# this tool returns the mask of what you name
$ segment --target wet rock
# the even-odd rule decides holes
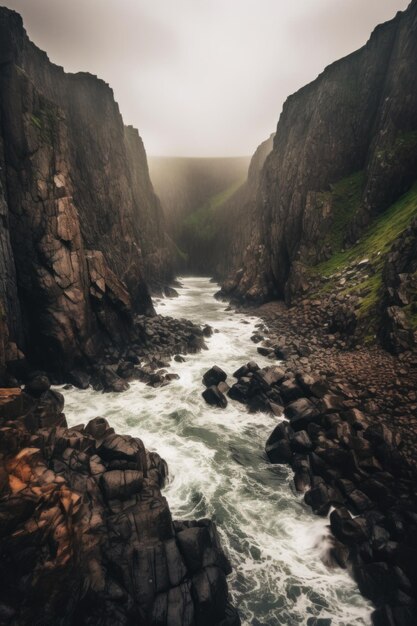
[[[324,516],[328,514],[331,506],[339,505],[343,503],[343,497],[338,490],[330,486],[323,482],[321,482],[305,493],[304,500],[312,508],[314,513],[318,515]]]
[[[285,407],[285,416],[290,420],[292,428],[295,430],[303,430],[307,427],[309,423],[319,420],[319,413],[315,404],[306,398],[300,398]]]
[[[257,352],[262,356],[264,356],[268,357],[275,354],[274,350],[272,348],[264,347],[263,348],[262,346],[257,348]]]
[[[213,385],[205,390],[202,394],[203,398],[208,404],[212,406],[216,406],[222,408],[226,408],[227,404],[227,399],[223,392],[217,386]]]
[[[209,387],[217,385],[221,382],[226,381],[227,375],[221,368],[217,366],[213,366],[204,374],[203,378],[203,382],[206,387]]]
[[[204,336],[207,338],[211,337],[213,334],[213,328],[209,325],[205,325],[207,326],[204,326],[202,331]]]
[[[301,388],[295,381],[295,380],[291,378],[284,381],[280,386],[280,392],[285,401],[289,403],[305,396],[305,392]]]
[[[107,434],[97,450],[98,453],[101,458],[107,461],[121,460],[135,463],[141,467],[145,465],[143,462],[144,454],[144,447],[141,441],[127,435]]]
[[[68,377],[69,382],[77,388],[80,389],[87,389],[90,384],[91,378],[85,371],[74,369],[69,372]]]
[[[166,463],[155,453],[147,452],[139,439],[115,434],[105,419],[99,418],[69,429],[59,425],[40,428],[29,433],[18,416],[5,428],[0,425],[0,536],[2,595],[0,618],[1,623],[46,623],[60,623],[64,605],[67,618],[75,624],[81,612],[85,623],[109,625],[130,623],[133,615],[141,623],[145,614],[152,623],[217,626],[240,626],[239,616],[229,603],[226,577],[232,569],[222,549],[216,528],[209,520],[173,522],[166,502],[160,492],[167,474]],[[30,411],[39,417],[45,410],[45,401],[53,392],[49,390],[36,399],[21,393],[31,399]],[[62,409],[59,393],[56,398],[55,413]],[[23,595],[16,595],[16,589],[25,590]],[[9,440],[4,436],[11,430]]]
[[[291,439],[291,447],[294,452],[303,453],[307,454],[313,449],[313,445],[311,440],[307,432],[303,430],[304,431],[297,431]]]
[[[369,538],[366,522],[363,518],[358,517],[352,518],[348,511],[344,508],[338,508],[331,513],[330,520],[331,530],[336,538],[346,545],[350,546],[359,544],[365,541]]]
[[[104,472],[101,476],[101,485],[106,498],[110,500],[114,499],[123,500],[127,499],[135,493],[139,493],[143,484],[143,473],[138,471],[130,470],[113,470]]]
[[[51,386],[51,384],[46,374],[40,372],[36,372],[31,375],[28,382],[25,387],[25,391],[31,395],[35,397],[39,397],[45,392],[49,390]]]
[[[170,298],[175,298],[179,297],[179,295],[177,291],[173,288],[169,286],[165,286],[164,289],[164,293],[165,297]]]
[[[293,454],[289,440],[285,439],[282,439],[266,445],[266,453],[270,462],[274,464],[290,464]]]

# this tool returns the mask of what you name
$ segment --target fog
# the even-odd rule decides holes
[[[65,0],[10,0],[3,3],[22,14],[30,38],[41,48],[47,51],[51,60],[70,71],[88,71],[101,77],[112,86],[125,121],[139,128],[149,155],[229,156],[250,154],[275,128],[286,97],[314,78],[330,63],[364,45],[375,25],[394,16],[397,11],[405,9],[410,0],[209,0]]]

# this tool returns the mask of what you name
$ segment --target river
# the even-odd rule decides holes
[[[231,401],[225,410],[209,407],[202,398],[202,374],[214,364],[221,366],[233,382],[232,373],[242,364],[255,359],[261,367],[272,363],[257,353],[256,346],[250,339],[259,319],[226,310],[228,306],[212,297],[218,288],[206,278],[183,278],[178,298],[155,300],[158,313],[180,318],[184,317],[200,324],[209,324],[218,331],[207,342],[209,349],[196,355],[187,355],[185,363],[172,362],[171,370],[179,374],[180,379],[163,388],[153,389],[138,382],[132,383],[128,391],[121,394],[103,394],[89,389],[84,391],[73,389],[65,391],[67,420],[71,426],[100,415],[107,418],[116,431],[140,437],[148,449],[155,450],[169,463],[170,481],[164,491],[175,519],[210,517],[215,520],[234,569],[229,584],[234,604],[238,607],[244,626],[306,625],[308,618],[313,616],[331,620],[331,626],[366,626],[370,624],[371,607],[361,596],[353,580],[342,569],[327,569],[320,557],[327,547],[328,520],[315,517],[292,487],[292,472],[286,467],[269,465],[263,445],[279,419],[262,413],[249,415],[244,406]]]

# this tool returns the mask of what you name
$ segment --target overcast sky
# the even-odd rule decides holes
[[[407,7],[408,0],[5,0],[1,3],[20,12],[30,37],[40,48],[46,50],[51,60],[70,71],[88,71],[98,75],[112,86],[125,121],[139,128],[149,155],[224,156],[252,154],[259,143],[275,130],[283,103],[287,96],[315,78],[328,64],[365,44],[374,27]]]

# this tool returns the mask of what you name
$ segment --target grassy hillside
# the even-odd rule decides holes
[[[209,256],[209,246],[215,237],[219,222],[215,219],[217,211],[230,198],[246,179],[249,165],[249,157],[223,158],[193,158],[149,157],[149,164],[151,177],[156,192],[160,197],[166,217],[169,232],[178,249],[177,261],[181,269],[209,272],[207,265]]]
[[[314,298],[327,293],[353,294],[359,297],[357,312],[358,318],[368,327],[369,333],[373,332],[373,322],[381,299],[383,282],[382,273],[387,256],[396,240],[403,232],[417,215],[417,183],[403,196],[381,215],[376,217],[365,230],[361,239],[353,246],[347,249],[343,249],[343,235],[356,211],[361,196],[362,175],[359,173],[340,182],[331,190],[333,206],[337,207],[336,218],[327,238],[332,242],[334,253],[329,259],[310,269],[311,277],[321,277],[320,287],[310,294]],[[405,310],[413,327],[417,329],[417,312],[415,304],[411,303]],[[364,268],[362,272],[356,271],[362,264]]]
[[[203,205],[184,219],[178,237],[178,244],[181,250],[186,252],[188,259],[188,268],[194,271],[205,273],[211,273],[216,261],[213,251],[217,248],[218,236],[223,224],[222,215],[222,211],[228,211],[227,204],[231,197],[232,198],[245,182],[245,178],[235,182],[225,189],[209,198]]]
[[[160,198],[168,221],[175,232],[178,228],[180,221],[203,206],[214,196],[222,192],[238,181],[246,177],[249,164],[249,157],[223,158],[154,157],[149,157],[150,174],[156,193]]]
[[[219,211],[222,207],[244,183],[245,179],[241,179],[231,185],[226,189],[211,197],[206,203],[184,219],[183,224],[183,233],[185,232],[197,242],[210,242],[215,235],[219,227],[219,223],[216,219]]]

